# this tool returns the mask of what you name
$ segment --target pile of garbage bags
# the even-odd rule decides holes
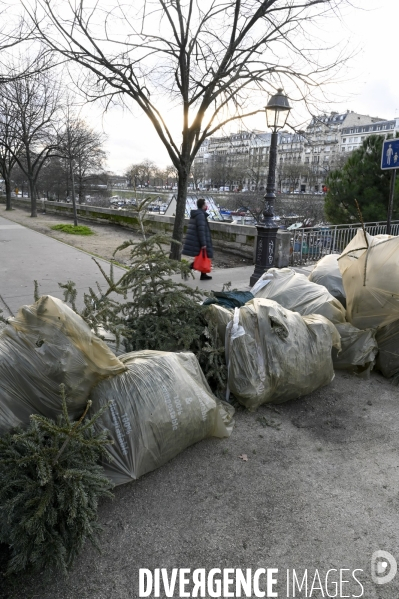
[[[61,412],[60,384],[64,384],[69,412],[72,418],[80,417],[90,397],[93,413],[105,405],[110,406],[96,422],[95,427],[108,430],[113,442],[110,451],[113,461],[103,465],[107,474],[116,485],[136,479],[167,462],[189,446],[208,437],[229,437],[234,425],[234,410],[231,405],[216,398],[209,387],[196,358],[192,353],[144,351],[116,356],[106,344],[93,333],[85,322],[63,302],[50,296],[45,296],[31,306],[25,306],[0,329],[0,435],[17,426],[27,426],[31,414],[40,414],[55,419]],[[360,230],[340,255],[324,256],[308,278],[290,268],[269,269],[249,291],[219,292],[205,302],[207,319],[215,325],[224,348],[228,373],[227,400],[230,395],[251,411],[268,402],[278,403],[301,397],[331,382],[335,369],[348,369],[360,374],[368,374],[375,365],[385,376],[399,381],[399,238],[385,235],[372,236]]]
[[[115,460],[106,472],[116,485],[136,478],[166,462],[191,444],[210,436],[222,437],[230,435],[233,427],[234,408],[214,397],[194,355],[190,353],[138,352],[116,357],[104,342],[95,335],[81,317],[60,300],[50,296],[44,296],[32,306],[22,306],[15,318],[11,318],[0,330],[0,436],[18,426],[28,426],[30,414],[40,414],[55,420],[61,412],[60,384],[64,384],[69,415],[74,419],[80,417],[86,407],[88,399],[92,399],[94,410],[111,401],[110,410],[103,414],[97,425],[108,429],[116,444],[110,448]]]
[[[253,287],[252,292],[257,299],[265,298],[274,300],[285,309],[299,314],[304,317],[312,315],[318,315],[322,316],[335,325],[340,337],[341,344],[340,348],[334,347],[332,354],[332,362],[334,369],[345,369],[366,374],[373,368],[378,350],[375,335],[375,330],[362,330],[358,329],[345,320],[346,312],[342,304],[328,292],[324,286],[310,281],[303,275],[289,268],[282,269],[271,269],[265,273]],[[209,306],[208,311],[208,319],[216,325],[220,338],[226,342],[226,352],[228,354],[226,332],[227,325],[232,321],[234,312],[225,308],[217,303]],[[316,376],[314,389],[318,388],[318,380]],[[289,375],[289,363],[287,363],[287,378]],[[305,355],[312,354],[306,350]]]

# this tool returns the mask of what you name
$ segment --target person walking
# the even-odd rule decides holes
[[[195,257],[199,254],[201,250],[206,250],[208,258],[213,258],[213,251],[211,235],[208,220],[207,205],[205,199],[201,198],[197,200],[197,210],[191,210],[187,234],[184,243],[182,253],[188,256]],[[210,280],[212,277],[203,272],[202,272],[199,280]]]

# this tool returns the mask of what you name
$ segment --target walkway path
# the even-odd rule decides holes
[[[34,280],[38,280],[40,294],[49,294],[62,299],[64,294],[57,283],[65,283],[69,280],[74,281],[80,297],[92,286],[103,278],[91,255],[13,222],[0,216],[0,295],[14,313],[21,305],[34,303]],[[106,270],[110,265],[104,260],[99,260]],[[4,305],[0,306],[4,310]]]
[[[21,305],[33,303],[34,280],[38,280],[41,294],[49,294],[63,299],[63,291],[59,288],[58,283],[66,283],[69,279],[75,282],[78,293],[78,304],[82,305],[83,293],[88,291],[89,287],[95,287],[97,282],[101,282],[103,278],[91,255],[55,239],[16,223],[4,217],[0,217],[0,295],[14,313]],[[236,268],[216,269],[212,272],[212,281],[201,281],[197,272],[194,279],[190,279],[185,283],[193,288],[198,287],[204,290],[221,290],[225,283],[231,283],[231,287],[243,290],[250,290],[249,281],[254,269],[253,265]],[[109,271],[109,264],[106,260],[97,259],[103,266],[105,270]],[[123,273],[122,268],[115,268],[117,272]],[[0,309],[4,308],[0,299]],[[178,276],[174,279],[179,280]]]

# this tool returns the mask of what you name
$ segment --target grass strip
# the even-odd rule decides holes
[[[71,224],[58,224],[50,227],[53,230],[61,231],[65,233],[84,236],[93,235],[94,231],[88,226],[80,225],[75,226]]]

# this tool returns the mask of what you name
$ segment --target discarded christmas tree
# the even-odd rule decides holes
[[[99,262],[95,260],[107,284],[107,289],[91,290],[84,298],[85,308],[80,314],[96,332],[100,326],[113,333],[127,352],[147,349],[165,351],[192,351],[197,357],[206,377],[214,392],[224,398],[227,375],[224,354],[224,341],[218,338],[216,328],[206,320],[206,307],[201,305],[203,294],[197,289],[192,289],[183,283],[172,279],[172,275],[179,275],[184,279],[193,276],[187,261],[178,261],[170,259],[165,249],[171,240],[161,234],[149,235],[144,226],[144,218],[146,206],[152,199],[147,199],[138,206],[138,216],[143,238],[138,242],[131,240],[127,241],[115,250],[114,254],[123,249],[131,248],[129,269],[116,280],[112,264],[108,275]],[[65,301],[69,301],[75,311],[76,290],[72,282],[63,285]]]
[[[93,424],[102,414],[104,409],[89,419],[84,419],[91,402],[78,422],[71,422],[68,416],[64,389],[61,385],[62,413],[57,422],[38,415],[32,415],[29,427],[6,435],[0,439],[0,542],[8,544],[12,549],[7,574],[14,573],[30,568],[34,570],[48,572],[59,569],[65,574],[81,551],[86,540],[90,541],[98,548],[97,538],[101,528],[97,521],[98,500],[102,497],[112,497],[110,481],[104,476],[102,467],[97,464],[100,457],[109,457],[106,447],[109,442],[106,431],[94,434]]]

